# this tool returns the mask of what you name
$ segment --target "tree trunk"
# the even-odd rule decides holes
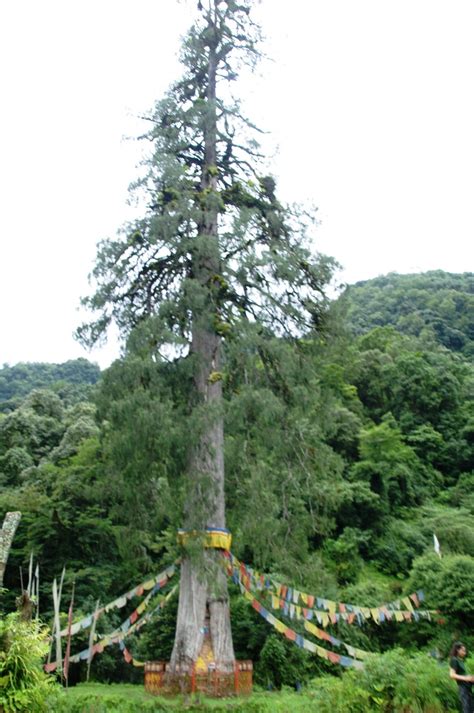
[[[203,646],[204,640],[209,637],[215,664],[219,670],[232,670],[235,658],[233,649],[226,576],[219,559],[220,555],[218,551],[210,549],[201,554],[197,551],[193,557],[185,556],[181,566],[180,594],[175,641],[171,661],[171,670],[188,670],[195,664]],[[221,380],[213,381],[209,379],[211,372],[220,372],[220,340],[218,336],[197,328],[193,339],[194,353],[198,361],[196,384],[200,394],[204,393],[206,407],[203,414],[204,422],[197,446],[193,450],[190,460],[189,487],[185,523],[188,530],[203,530],[207,528],[225,528],[222,391]]]
[[[185,527],[189,530],[203,530],[207,528],[225,528],[223,403],[221,373],[221,339],[214,329],[215,309],[212,298],[215,277],[220,274],[220,264],[217,209],[212,199],[203,210],[202,222],[199,226],[193,264],[193,274],[204,296],[204,307],[194,312],[191,355],[195,361],[194,380],[196,403],[195,410],[201,420],[198,437],[189,454],[188,493],[185,516]],[[175,641],[171,659],[171,671],[190,670],[206,647],[207,660],[212,660],[218,670],[233,670],[235,657],[233,648],[226,575],[219,560],[220,554],[218,550],[208,549],[193,556],[185,556],[181,566],[180,594]],[[217,63],[215,45],[211,39],[209,43],[208,80],[206,111],[204,118],[204,159],[201,182],[202,195],[207,197],[218,188],[214,168],[216,164],[216,77]],[[216,30],[211,19],[209,28],[211,37]]]

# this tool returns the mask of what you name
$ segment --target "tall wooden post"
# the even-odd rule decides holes
[[[9,554],[16,530],[21,518],[21,512],[7,512],[4,520],[2,529],[0,531],[0,588],[3,587],[3,583],[4,575]]]

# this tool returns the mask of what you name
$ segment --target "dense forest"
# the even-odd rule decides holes
[[[474,274],[453,275],[439,271],[417,275],[389,275],[350,286],[330,305],[325,329],[316,336],[296,339],[249,334],[248,342],[226,340],[223,364],[227,524],[233,535],[233,553],[243,562],[304,592],[370,607],[423,589],[426,607],[441,613],[431,621],[350,626],[341,621],[328,631],[369,651],[386,651],[398,646],[408,650],[425,650],[444,658],[454,637],[474,644],[474,486],[473,335]],[[186,445],[189,438],[188,395],[190,374],[188,360],[164,361],[143,324],[131,332],[124,357],[102,372],[84,359],[62,365],[23,364],[0,369],[0,513],[20,509],[22,516],[7,568],[2,609],[11,611],[32,552],[40,568],[40,616],[49,622],[52,615],[51,582],[66,567],[64,590],[67,601],[75,581],[76,619],[94,610],[96,600],[108,601],[171,564],[179,554],[175,531],[182,526]],[[269,628],[232,584],[232,625],[237,657],[254,659],[256,680],[278,686],[303,680],[335,667],[300,650]],[[169,658],[173,641],[176,604],[173,600],[129,645],[138,658]],[[93,676],[105,680],[133,679],[138,673],[124,662],[121,652],[110,648],[92,662]],[[119,614],[112,612],[99,625],[112,628],[120,622]],[[433,534],[440,543],[442,558],[433,551]],[[86,675],[78,664],[71,675],[77,679]]]

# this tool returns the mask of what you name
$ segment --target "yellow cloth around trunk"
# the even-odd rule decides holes
[[[209,548],[216,548],[226,550],[230,550],[232,538],[231,533],[221,530],[191,531],[178,530],[178,543],[184,546],[188,543],[190,539],[197,538],[202,538],[204,547]]]

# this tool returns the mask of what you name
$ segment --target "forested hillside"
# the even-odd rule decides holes
[[[20,363],[13,366],[5,365],[0,369],[0,410],[4,412],[10,410],[18,405],[23,397],[29,394],[33,389],[44,388],[52,389],[55,393],[60,393],[71,400],[85,398],[90,392],[90,386],[96,384],[100,375],[100,370],[98,366],[83,358],[68,361],[62,364],[34,363]]]
[[[235,555],[251,566],[318,596],[372,606],[423,589],[427,608],[440,610],[443,621],[375,624],[360,627],[338,623],[332,633],[364,649],[384,651],[395,646],[446,653],[453,636],[471,641],[474,618],[474,436],[472,340],[472,276],[438,272],[413,276],[389,276],[353,286],[333,306],[324,335],[295,340],[249,334],[247,342],[227,340],[223,369],[227,519]],[[93,610],[97,598],[107,601],[171,563],[179,553],[175,531],[181,526],[186,448],[190,435],[188,404],[190,370],[188,359],[167,363],[160,358],[150,328],[141,323],[130,335],[126,356],[107,369],[86,399],[72,399],[56,386],[58,369],[48,389],[43,376],[53,371],[52,365],[21,365],[1,370],[2,397],[16,404],[0,417],[0,513],[21,509],[23,516],[7,567],[5,608],[11,608],[20,586],[20,567],[26,570],[31,551],[41,565],[40,610],[47,621],[51,614],[51,581],[66,567],[65,592],[75,580],[78,613]],[[255,660],[257,681],[291,684],[329,666],[274,634],[234,589],[233,594],[233,631],[238,656]],[[169,657],[172,644],[175,606],[171,603],[157,624],[151,623],[130,646],[139,657]],[[94,675],[115,679],[131,675],[119,652],[109,649],[94,661]],[[93,384],[96,367],[82,363],[76,386]],[[442,559],[433,552],[433,533],[441,543]]]
[[[474,273],[452,274],[438,270],[421,274],[398,275],[394,273],[364,282],[360,282],[347,288],[344,298],[348,306],[348,321],[351,331],[357,335],[362,334],[375,327],[393,325],[401,333],[435,340],[440,344],[453,351],[461,352],[468,357],[472,357],[474,353]]]

